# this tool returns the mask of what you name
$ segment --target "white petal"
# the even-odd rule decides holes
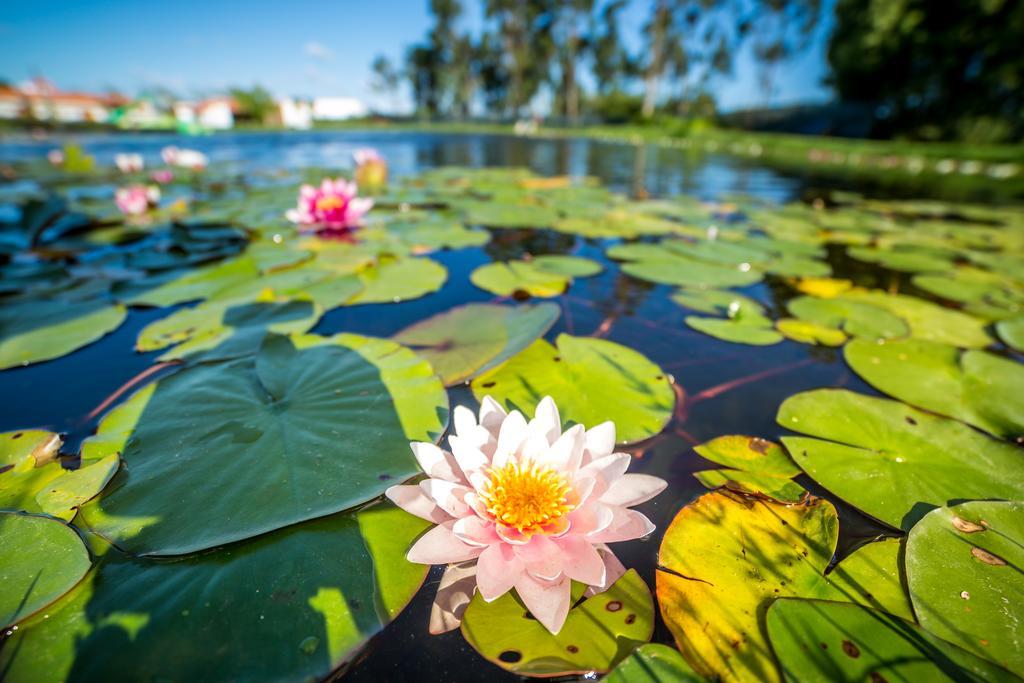
[[[565,574],[558,580],[553,582],[536,579],[527,574],[523,574],[516,582],[515,587],[517,592],[532,615],[553,634],[557,634],[563,626],[571,605],[571,581]]]
[[[407,554],[407,559],[411,562],[422,564],[446,564],[465,561],[478,557],[484,548],[469,545],[460,540],[453,532],[454,520],[437,525],[429,530],[417,540]]]
[[[471,601],[476,585],[476,561],[470,561],[457,564],[449,564],[441,579],[431,611],[429,626],[429,631],[433,636],[445,633],[459,627],[462,615]]]
[[[496,468],[503,468],[510,458],[516,454],[526,434],[527,424],[525,418],[517,411],[512,411],[505,419],[500,428],[498,436],[498,441],[492,466]]]
[[[444,511],[428,496],[422,490],[419,485],[396,485],[388,488],[385,492],[385,496],[399,507],[413,515],[432,522],[439,523],[452,520],[451,516]]]
[[[440,479],[427,479],[420,482],[420,487],[426,495],[432,499],[439,507],[453,517],[458,518],[467,514],[471,511],[464,501],[465,496],[470,490],[467,486]]]
[[[460,405],[455,407],[453,414],[453,419],[456,435],[463,437],[467,435],[472,431],[476,429],[477,425],[476,416],[465,406]]]
[[[609,421],[593,427],[587,430],[585,439],[586,447],[586,458],[587,462],[601,458],[611,454],[613,452],[615,444],[615,426],[613,422]]]
[[[630,507],[649,500],[657,495],[667,487],[667,482],[661,478],[644,474],[624,474],[610,486],[601,498],[601,502],[611,505],[625,507]]]
[[[572,477],[579,468],[584,448],[584,428],[580,425],[574,425],[557,439],[549,450],[545,462]]]
[[[549,444],[553,444],[561,434],[561,424],[558,409],[553,399],[549,396],[545,396],[536,406],[534,419],[529,422],[529,434],[537,434],[545,438]]]
[[[431,477],[450,481],[463,483],[464,479],[454,466],[454,457],[432,443],[418,442],[412,442],[410,446],[418,463],[423,471]]]
[[[490,432],[496,440],[501,426],[507,415],[503,407],[495,400],[490,396],[485,396],[481,403],[479,424]]]

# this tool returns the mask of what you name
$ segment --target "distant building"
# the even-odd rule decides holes
[[[309,102],[297,99],[289,98],[285,98],[278,101],[278,106],[281,125],[286,128],[304,130],[308,129],[312,127],[313,114],[313,107]]]
[[[228,130],[234,128],[234,103],[230,98],[222,97],[215,97],[195,103],[185,101],[175,102],[173,109],[175,118],[181,126],[195,126],[212,130]]]
[[[365,117],[369,112],[368,108],[359,99],[348,97],[319,97],[314,99],[313,104],[312,118],[315,120],[334,121]]]
[[[44,121],[54,121],[64,123],[92,122],[101,123],[107,122],[113,109],[128,103],[128,98],[115,94],[98,95],[80,92],[62,92],[46,79],[36,78],[15,88],[7,87],[0,88],[0,118],[9,119],[29,118]]]

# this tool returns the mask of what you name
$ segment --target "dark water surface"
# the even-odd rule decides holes
[[[341,331],[386,337],[421,319],[470,301],[488,301],[494,298],[468,282],[472,269],[491,260],[515,258],[527,253],[571,253],[595,259],[607,267],[601,275],[578,280],[560,300],[563,315],[547,336],[600,334],[641,352],[674,376],[688,399],[662,437],[634,451],[637,459],[631,470],[667,478],[670,489],[641,508],[659,528],[649,539],[612,546],[625,566],[637,568],[653,591],[656,555],[662,532],[682,506],[705,490],[690,474],[710,465],[691,450],[693,445],[724,434],[746,434],[775,439],[784,431],[775,424],[775,413],[782,400],[799,391],[837,385],[877,394],[846,367],[839,350],[786,341],[766,348],[723,342],[691,330],[682,321],[689,312],[668,299],[672,289],[629,278],[604,256],[604,242],[544,231],[495,230],[490,245],[431,255],[450,271],[445,288],[422,298],[397,304],[342,307],[325,315],[313,332],[326,335]],[[244,133],[185,139],[163,135],[78,136],[75,140],[105,164],[118,152],[138,151],[153,165],[164,145],[175,144],[205,151],[214,163],[237,165],[240,169],[321,167],[349,169],[352,150],[374,146],[387,158],[394,176],[442,165],[526,166],[543,175],[595,175],[613,190],[631,194],[641,190],[653,197],[689,194],[715,201],[737,192],[781,203],[800,198],[808,189],[807,182],[727,157],[693,156],[678,150],[574,140],[528,140],[499,136],[358,132],[280,134]],[[145,325],[168,314],[168,310],[131,310],[125,324],[98,342],[60,359],[0,373],[0,431],[39,427],[66,433],[68,453],[95,429],[96,419],[88,416],[113,392],[152,364],[159,352],[140,354],[132,351],[137,334]],[[436,567],[409,608],[372,643],[346,674],[349,681],[490,681],[515,679],[477,655],[456,632],[434,638],[427,634],[428,614],[440,572]],[[5,141],[0,144],[0,161],[38,157],[65,141]],[[777,314],[790,290],[767,281],[739,291],[762,301]],[[830,258],[836,277],[852,277],[864,285],[881,276],[859,263],[855,270],[839,253]],[[841,506],[846,541],[873,531]],[[467,387],[452,391],[453,404],[474,402]],[[660,620],[654,640],[672,642]]]

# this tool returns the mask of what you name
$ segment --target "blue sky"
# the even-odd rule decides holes
[[[406,46],[422,37],[430,23],[426,0],[335,0],[331,2],[180,0],[173,2],[145,2],[122,0],[7,0],[0,5],[0,77],[17,82],[34,75],[44,75],[65,89],[97,90],[115,88],[132,94],[147,86],[162,85],[184,95],[216,93],[230,86],[260,83],[278,95],[351,95],[383,108],[391,108],[393,99],[374,94],[369,87],[371,59],[380,52],[398,62]],[[825,73],[824,46],[831,23],[824,21],[807,53],[779,69],[778,89],[771,103],[822,101],[829,97],[820,81]],[[715,93],[722,108],[732,109],[765,104],[750,57],[742,55],[733,78],[716,83]],[[634,0],[622,17],[622,31],[634,45],[639,45],[638,31],[649,10],[650,0]],[[463,0],[467,8],[464,26],[472,31],[482,24],[477,0]],[[408,103],[404,93],[398,103]]]

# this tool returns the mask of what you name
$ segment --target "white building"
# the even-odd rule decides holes
[[[125,98],[115,95],[96,95],[88,93],[59,91],[54,85],[44,79],[38,78],[27,82],[16,88],[4,87],[0,89],[0,118],[10,119],[19,118],[32,118],[45,121],[56,121],[64,123],[95,122],[106,122],[113,108],[127,102]]]
[[[179,124],[190,126],[195,125],[212,130],[228,130],[233,128],[234,124],[233,102],[228,98],[221,97],[208,99],[195,103],[184,101],[174,103],[174,115]]]
[[[314,99],[313,104],[312,118],[316,120],[335,121],[363,117],[369,113],[368,108],[359,99],[348,97],[319,97]]]
[[[305,130],[312,127],[313,111],[312,105],[309,102],[292,98],[284,98],[277,101],[279,112],[280,120],[283,127],[291,129]]]

